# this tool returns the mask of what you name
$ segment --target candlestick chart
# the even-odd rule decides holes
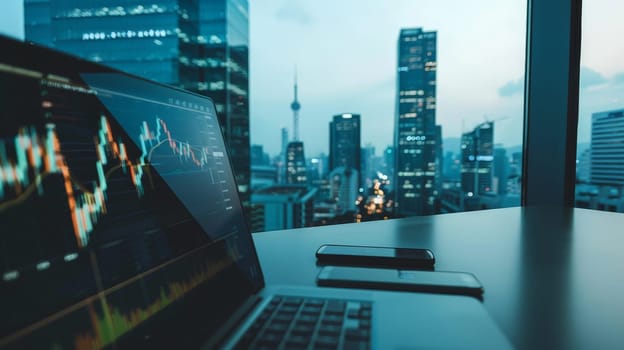
[[[182,162],[189,162],[201,169],[208,164],[208,147],[195,147],[187,143],[175,139],[163,119],[156,118],[156,133],[151,132],[147,122],[143,120],[140,135],[142,153],[139,159],[133,162],[128,156],[126,147],[123,141],[116,141],[107,118],[103,116],[100,119],[100,127],[94,139],[97,158],[93,166],[97,171],[98,178],[94,181],[91,190],[74,176],[61,149],[60,143],[54,124],[46,124],[46,134],[40,136],[34,127],[25,127],[19,130],[18,134],[7,142],[15,144],[15,159],[10,159],[6,150],[7,141],[0,143],[0,201],[0,211],[21,203],[31,195],[43,196],[42,179],[51,174],[58,174],[62,176],[74,234],[77,246],[81,249],[88,244],[89,236],[100,217],[106,213],[106,194],[108,187],[107,179],[115,170],[121,169],[131,180],[139,197],[144,193],[144,169],[149,163],[150,157],[154,150],[163,145],[167,145],[172,153]],[[117,162],[106,174],[104,167],[111,162]],[[15,194],[14,198],[5,200],[11,194]]]
[[[206,99],[116,74],[101,79],[116,84],[108,89],[96,89],[75,77],[50,80],[41,75],[23,74],[23,70],[14,70],[0,65],[0,83],[10,82],[17,98],[0,98],[0,181],[0,286],[2,293],[0,308],[5,316],[0,319],[0,348],[98,348],[110,346],[198,290],[207,295],[218,295],[225,286],[240,288],[242,260],[250,259],[252,250],[236,194],[236,188],[214,108],[205,108]],[[216,310],[222,307],[217,299],[202,298]]]
[[[24,235],[33,230],[23,221],[37,212],[52,213],[59,226],[39,229],[20,245],[12,244],[17,239],[3,231],[2,241],[13,248],[2,260],[2,281],[8,288],[7,296],[12,292],[23,295],[36,294],[37,287],[28,293],[19,292],[20,286],[26,285],[50,288],[51,295],[64,305],[69,305],[82,296],[98,292],[95,280],[101,280],[102,288],[114,285],[191,248],[190,244],[178,249],[167,246],[166,237],[153,214],[143,213],[150,204],[143,204],[145,197],[170,202],[170,211],[177,212],[174,194],[166,196],[159,192],[170,192],[164,184],[154,184],[156,175],[150,161],[155,157],[162,166],[172,169],[171,161],[177,163],[188,173],[190,168],[206,174],[207,184],[214,182],[212,164],[222,153],[209,151],[208,146],[195,146],[179,139],[163,118],[136,121],[135,135],[138,145],[120,131],[113,128],[108,116],[100,115],[90,129],[80,129],[79,143],[74,136],[67,142],[62,136],[68,134],[67,123],[60,121],[20,127],[15,135],[0,139],[0,221],[9,223],[1,226]],[[63,291],[76,273],[86,276],[76,292],[68,293]],[[23,317],[22,325],[29,317],[28,307],[17,307],[20,303],[12,303],[16,310],[16,322]],[[100,242],[92,245],[92,236],[108,215],[112,223],[99,230]],[[190,227],[187,234],[201,235],[197,227]],[[152,247],[148,253],[136,246],[147,244]],[[58,309],[59,304],[46,305],[48,312]],[[119,252],[132,249],[133,253],[120,258]],[[10,321],[5,319],[1,328],[11,329]],[[61,241],[67,242],[57,250],[53,249]],[[95,259],[89,259],[89,251],[96,252]],[[36,315],[45,308],[40,307],[31,314]],[[175,220],[185,215],[181,214]]]

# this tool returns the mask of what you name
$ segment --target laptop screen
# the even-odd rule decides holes
[[[252,240],[245,223],[236,185],[212,101],[204,97],[140,79],[45,49],[0,37],[0,272],[2,276],[0,283],[0,347],[29,348],[97,348],[131,344],[168,332],[180,338],[180,343],[209,336],[242,301],[262,286],[262,278]]]

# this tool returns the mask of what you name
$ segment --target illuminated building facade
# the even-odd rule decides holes
[[[286,154],[286,183],[294,185],[307,185],[308,181],[307,176],[307,169],[304,152],[303,142],[299,141],[293,141],[288,144]]]
[[[395,211],[400,215],[430,215],[438,212],[438,198],[439,156],[440,149],[439,145],[441,132],[436,125],[436,103],[437,33],[433,31],[426,32],[419,28],[401,29],[398,42],[398,66],[394,145],[395,155],[395,179],[393,187],[395,192]]]
[[[147,1],[113,0],[109,1],[87,0],[80,1],[66,0],[25,0],[24,5],[26,39],[159,82],[170,84],[211,97],[214,101],[220,124],[223,130],[233,164],[241,198],[245,207],[249,204],[250,171],[248,54],[249,40],[248,0],[169,0]]]

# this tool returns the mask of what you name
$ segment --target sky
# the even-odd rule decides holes
[[[441,124],[444,138],[455,137],[486,120],[495,120],[495,142],[508,147],[522,143],[523,85],[525,52],[526,0],[385,0],[250,0],[250,132],[252,144],[261,144],[270,155],[278,154],[281,147],[281,127],[288,127],[291,138],[293,124],[290,104],[293,99],[293,82],[295,66],[298,74],[300,110],[300,133],[308,157],[328,152],[329,123],[333,115],[346,112],[362,114],[362,143],[374,145],[377,155],[392,142],[396,88],[397,37],[401,28],[417,27],[438,32],[437,108],[436,113],[437,124]],[[624,23],[618,15],[624,13],[624,2],[608,0],[584,1],[579,136],[579,142],[590,142],[590,113],[624,107],[624,41],[614,41],[624,30]],[[23,38],[22,0],[2,0],[0,7],[0,33]]]
[[[291,101],[294,70],[297,66],[300,104],[300,129],[308,156],[328,151],[329,123],[333,115],[345,112],[362,114],[362,144],[372,143],[378,154],[392,143],[395,107],[397,58],[397,40],[401,28],[420,27],[427,31],[433,30],[438,32],[437,108],[436,115],[437,123],[442,125],[443,137],[457,137],[484,121],[502,119],[495,126],[495,141],[510,145],[521,144],[526,3],[518,0],[443,1],[393,0],[389,1],[339,0],[265,0],[250,2],[251,107],[252,143],[262,144],[271,155],[279,152],[281,127],[292,129],[292,113],[289,107]],[[505,86],[504,97],[498,90]]]

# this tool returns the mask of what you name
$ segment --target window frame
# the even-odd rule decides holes
[[[522,206],[545,205],[574,207],[578,118],[582,0],[527,0],[527,27],[524,107]]]

